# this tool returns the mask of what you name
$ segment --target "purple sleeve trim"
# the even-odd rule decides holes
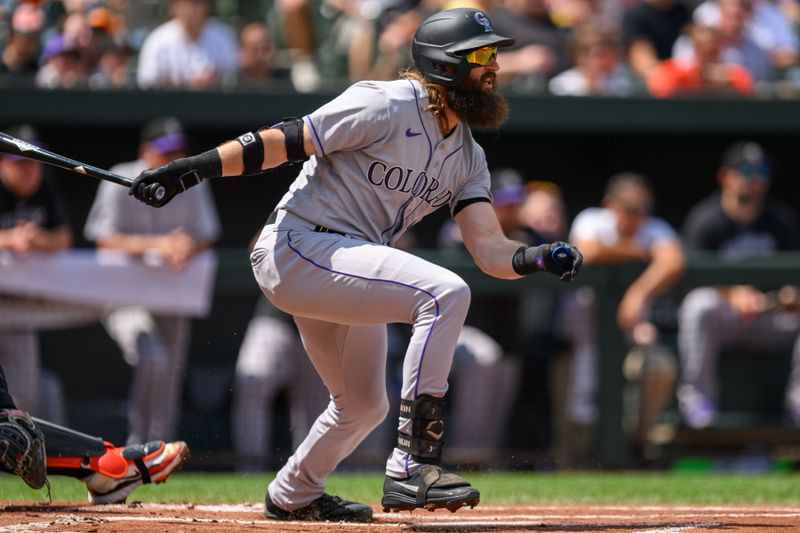
[[[322,156],[327,157],[323,144],[320,138],[312,120],[311,121],[310,115],[306,115],[304,118],[311,128],[314,136],[319,146],[322,151]]]

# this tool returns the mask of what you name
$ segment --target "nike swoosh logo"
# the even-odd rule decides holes
[[[418,487],[414,485],[411,485],[399,482],[400,481],[395,481],[395,484],[400,486],[411,492],[415,493],[418,491]]]
[[[412,137],[417,136],[423,134],[420,132],[412,132],[410,128],[408,128],[405,133],[407,137]]]

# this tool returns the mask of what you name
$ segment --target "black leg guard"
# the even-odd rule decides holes
[[[48,457],[86,457],[101,456],[106,452],[104,442],[101,438],[89,435],[61,426],[34,417],[33,420],[43,433],[45,439],[46,453]]]
[[[403,451],[409,453],[418,463],[439,464],[441,459],[444,431],[444,413],[446,405],[446,400],[428,395],[420,395],[415,401],[401,400],[400,412],[402,417],[412,419],[412,435],[398,433],[398,448]]]

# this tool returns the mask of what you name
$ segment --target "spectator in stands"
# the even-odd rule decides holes
[[[152,31],[145,39],[140,50],[137,77],[139,86],[143,88],[164,88],[207,89],[233,83],[237,72],[237,43],[235,34],[231,28],[210,16],[211,0],[170,0],[170,11],[172,18]]]
[[[41,88],[48,89],[66,89],[79,87],[85,83],[86,79],[77,49],[61,34],[57,34],[47,42],[42,53],[41,62],[42,66],[36,75],[36,85]]]
[[[503,67],[498,73],[498,79],[502,81],[510,81],[513,87],[523,90],[545,89],[545,80],[554,74],[565,69],[570,65],[566,34],[552,22],[546,0],[505,0],[489,12],[495,30],[501,34],[514,35],[516,41],[514,45],[503,49],[498,58]]]
[[[298,92],[307,93],[316,91],[320,87],[321,79],[315,56],[316,43],[315,38],[315,28],[312,14],[313,4],[312,0],[277,0],[276,6],[280,14],[282,25],[285,29],[286,37],[291,56],[291,80],[294,87]]]
[[[650,71],[647,82],[650,93],[654,96],[663,98],[676,96],[725,95],[753,96],[753,80],[746,68],[739,65],[726,63],[721,58],[721,40],[719,30],[713,26],[706,26],[696,23],[688,27],[687,34],[691,37],[692,53],[684,57],[678,57],[662,61]]]
[[[135,368],[129,403],[130,443],[173,437],[176,432],[181,402],[181,395],[187,357],[191,323],[188,317],[163,314],[155,315],[142,308],[123,308],[113,311],[104,318],[104,325],[110,335],[119,345],[127,362]],[[182,203],[170,212],[146,209],[127,194],[127,189],[106,181],[100,184],[84,230],[85,237],[102,249],[119,250],[157,265],[166,265],[180,271],[196,253],[209,249],[220,233],[219,221],[209,186],[204,184],[181,198]],[[129,177],[135,176],[145,169],[164,165],[188,154],[188,139],[179,121],[171,117],[154,119],[143,127],[138,159],[112,167],[112,172]]]
[[[617,34],[621,25],[622,14],[626,4],[630,4],[632,0],[549,0],[551,17],[558,27],[574,30],[578,30],[588,26],[596,27],[602,31]]]
[[[619,46],[612,34],[601,31],[593,27],[586,27],[577,31],[571,44],[573,53],[574,67],[560,73],[550,80],[548,86],[551,93],[561,96],[629,96],[633,90],[633,84],[628,70],[620,60]]]
[[[693,18],[696,23],[719,27],[723,41],[722,59],[726,62],[743,66],[748,69],[756,81],[769,82],[779,79],[779,75],[797,64],[799,42],[796,30],[789,20],[777,6],[766,0],[706,0],[694,11]],[[676,54],[690,54],[688,49],[676,45]]]
[[[581,346],[563,341],[568,338],[561,330],[561,326],[569,327],[560,320],[562,306],[572,298],[573,289],[558,292],[542,290],[538,288],[523,288],[518,309],[518,349],[522,358],[521,380],[526,385],[520,389],[513,421],[519,426],[527,428],[528,435],[521,442],[517,434],[511,445],[522,449],[537,447],[547,451],[548,456],[558,468],[575,468],[587,466],[591,429],[584,419],[575,415],[575,391],[581,390],[586,373],[577,356]],[[538,243],[567,239],[567,224],[566,211],[560,187],[555,182],[535,180],[527,183],[525,199],[520,209],[520,219],[528,242]],[[559,357],[568,352],[574,357]]]
[[[555,182],[535,180],[527,183],[525,199],[520,209],[519,216],[523,229],[528,235],[524,242],[532,242],[537,243],[552,242],[566,239],[566,213],[560,187]]]
[[[99,46],[99,56],[92,72],[89,77],[88,82],[89,87],[93,89],[122,88],[135,88],[136,84],[134,73],[129,67],[130,60],[133,52],[127,44],[119,43],[107,37]]]
[[[275,67],[274,61],[276,49],[271,33],[267,26],[262,22],[255,21],[245,25],[240,32],[240,44],[238,56],[238,86],[248,88],[262,88],[271,84],[277,79],[283,79],[287,77],[287,73]]]
[[[627,62],[635,74],[646,80],[650,72],[658,63],[671,57],[673,46],[683,30],[685,25],[690,21],[690,10],[685,4],[678,0],[639,0],[636,4],[626,10],[623,17],[622,26],[622,39],[626,52]]]
[[[725,349],[733,347],[751,349],[758,353],[778,349],[791,350],[793,354],[792,371],[786,388],[786,408],[794,423],[800,423],[800,314],[798,310],[798,288],[786,286],[773,292],[765,292],[749,285],[723,287],[703,287],[692,290],[683,301],[679,313],[679,334],[678,341],[682,362],[682,375],[678,395],[680,407],[686,424],[694,428],[703,428],[713,423],[717,414],[718,384],[716,374],[720,356]],[[763,148],[753,141],[733,144],[724,153],[717,176],[719,190],[695,206],[688,214],[681,232],[686,250],[715,252],[723,258],[763,257],[782,250],[796,250],[800,248],[797,220],[790,208],[778,200],[769,196],[771,173]]]
[[[617,264],[639,262],[646,263],[646,268],[629,286],[617,308],[617,324],[630,339],[636,327],[647,322],[649,307],[654,298],[671,287],[682,275],[685,265],[685,260],[678,236],[666,221],[652,215],[654,196],[649,180],[637,173],[626,172],[613,175],[608,181],[602,207],[587,208],[578,214],[573,222],[569,238],[581,251],[588,264]],[[594,396],[596,388],[597,344],[595,294],[587,288],[575,292],[573,299],[564,306],[564,335],[575,350],[575,364],[582,369],[574,373],[582,379],[574,387],[571,398],[573,419],[592,424],[597,417]]]
[[[38,69],[38,60],[41,41],[41,33],[44,23],[44,14],[36,5],[29,3],[19,4],[11,16],[10,30],[0,57],[0,76],[10,74],[17,77],[33,79]]]
[[[20,255],[36,252],[56,252],[70,248],[73,239],[67,206],[54,181],[45,176],[41,163],[12,154],[1,154],[0,159],[0,254],[9,253]],[[12,394],[22,409],[37,412],[40,391],[40,356],[37,336],[32,323],[25,327],[9,329],[0,326],[0,363],[5,368],[12,385]],[[30,125],[25,124],[4,129],[7,133],[34,145],[41,145],[39,133]],[[1,318],[0,325],[7,322],[6,318]],[[5,298],[17,298],[8,296],[1,296]]]
[[[403,10],[397,9],[388,11],[381,17],[379,22],[366,20],[357,26],[350,44],[349,62],[350,80],[355,81],[367,79],[376,80],[394,80],[400,70],[410,65],[411,61],[410,51],[413,38],[417,28],[426,15],[426,8],[421,5]]]

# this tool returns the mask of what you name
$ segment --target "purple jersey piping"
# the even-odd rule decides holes
[[[423,293],[430,297],[434,302],[436,311],[427,336],[423,345],[417,372],[417,381],[414,391],[414,400],[418,395],[419,379],[428,343],[440,314],[440,308],[438,300],[431,292],[416,286],[392,280],[377,278],[370,278],[351,273],[347,273],[322,266],[304,255],[296,248],[292,244],[291,234],[293,230],[287,231],[287,244],[292,251],[302,259],[316,267],[328,272],[368,281],[382,282],[412,289]],[[408,476],[408,466],[409,454],[406,454],[404,460],[404,468]]]
[[[428,159],[425,166],[425,172],[427,173],[432,157],[432,142],[430,137],[428,133],[421,113],[418,94],[416,88],[411,80],[408,80],[411,87],[417,104],[416,107],[421,126],[428,142],[429,148],[429,154]]]
[[[403,222],[405,218],[405,210],[414,198],[411,197],[401,206],[392,224],[387,228],[381,232],[381,236],[384,245],[389,243],[382,237],[389,231],[393,230],[392,237],[403,227]],[[396,229],[398,225],[398,221],[400,222],[399,229]]]
[[[411,80],[408,80],[414,95],[416,104],[416,108],[421,126],[428,142],[429,152],[428,158],[424,170],[427,173],[432,157],[432,142],[426,128],[421,113],[418,95],[416,88]],[[410,204],[413,198],[411,198],[401,206],[395,218],[390,226],[384,229],[381,233],[381,239],[388,232],[395,229],[397,226],[398,220],[404,220],[405,216],[404,212]],[[399,229],[397,229],[393,232],[392,236],[396,235],[402,228],[403,224],[401,224]],[[384,239],[384,244],[388,244],[387,243]]]
[[[323,144],[318,134],[314,124],[309,115],[307,115],[303,118],[307,121],[311,128],[314,136],[322,151],[322,156],[327,157]]]
[[[449,158],[455,154],[463,148],[463,144],[462,144],[452,152],[445,157],[443,161],[441,167],[440,165],[439,175],[441,175],[443,169],[445,164]]]

